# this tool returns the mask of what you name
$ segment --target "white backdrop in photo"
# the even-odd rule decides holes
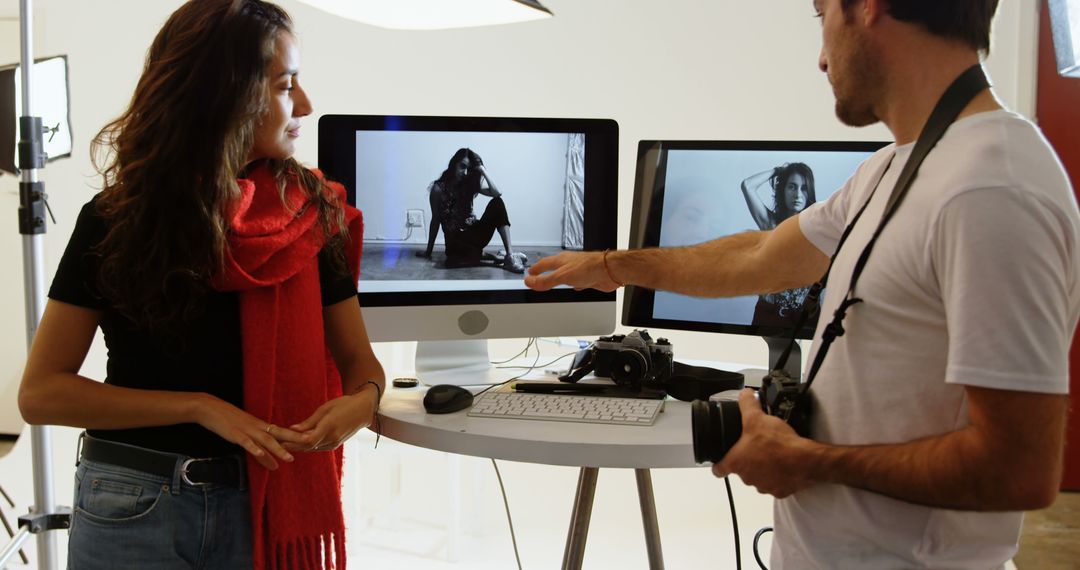
[[[414,131],[358,131],[356,138],[356,178],[357,205],[364,212],[365,240],[400,240],[405,234],[406,210],[419,209],[424,212],[424,226],[413,232],[409,242],[426,244],[428,224],[431,214],[428,195],[429,184],[439,178],[458,149],[469,148],[481,157],[485,170],[502,196],[511,222],[511,236],[515,246],[559,246],[562,242],[563,206],[567,167],[568,137],[565,133],[439,132]],[[474,199],[474,214],[479,219],[489,199],[482,195]],[[445,243],[441,230],[435,243]]]

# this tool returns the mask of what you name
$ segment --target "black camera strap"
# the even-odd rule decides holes
[[[816,376],[833,341],[845,333],[842,323],[849,308],[863,301],[853,294],[859,278],[867,262],[874,245],[906,195],[922,162],[962,111],[979,93],[990,86],[980,63],[976,64],[965,71],[950,85],[936,105],[923,128],[889,198],[878,226],[857,260],[844,299],[834,313],[832,321],[824,328],[818,349],[804,385],[804,392],[808,389]],[[868,205],[889,168],[885,168],[870,196],[844,231],[823,277],[809,289],[797,326],[794,330],[790,343],[773,368],[774,372],[783,368],[796,341],[796,335],[810,317],[820,309],[819,298],[826,285],[829,274],[844,243]]]

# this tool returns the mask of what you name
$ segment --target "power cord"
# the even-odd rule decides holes
[[[763,562],[759,554],[758,545],[759,540],[765,533],[774,531],[773,527],[763,527],[754,536],[753,544],[754,556],[761,570],[768,570],[768,569]]]
[[[535,345],[537,341],[537,337],[532,337],[528,339],[528,340],[524,348],[520,351],[514,355],[507,359],[499,361],[491,361],[490,363],[495,365],[504,364],[511,361],[523,356],[527,356],[530,349]]]
[[[518,570],[522,570],[522,566],[514,528],[504,484],[496,461],[492,457],[491,462],[496,474],[503,500]],[[499,368],[526,368],[522,373],[501,383],[492,385],[476,393],[476,396],[493,388],[521,378],[539,367],[546,367],[577,352],[569,353],[542,365],[538,365],[541,354],[538,347],[533,364],[527,367],[513,366]],[[537,337],[529,338],[524,349],[509,359],[498,362],[491,362],[495,364],[501,364],[515,359],[523,355],[527,356],[530,349],[536,346]]]
[[[493,466],[498,480],[510,531],[515,557],[517,564],[518,570],[522,570],[522,566],[517,543],[506,493],[498,466],[494,458],[492,458],[491,462]]]
[[[741,570],[741,551],[739,534],[736,511],[731,485],[727,476],[725,476],[724,481],[728,497],[734,535],[736,566],[737,570]],[[755,535],[753,541],[753,551],[756,562],[761,570],[769,570],[760,557],[759,548],[759,539],[766,533],[774,531],[773,527],[762,527]]]
[[[499,366],[496,368],[504,369],[508,369],[523,368],[528,369],[529,372],[537,368],[545,368],[568,357],[575,355],[577,351],[565,354],[555,359],[543,364],[535,364],[531,366]]]
[[[536,357],[532,366],[527,367],[522,373],[515,376],[502,382],[490,385],[483,389],[474,393],[474,397],[484,393],[489,390],[519,379],[530,373],[533,370],[537,368],[537,363],[540,357],[540,353],[537,349]],[[523,354],[527,355],[529,350],[536,342],[536,337],[532,337],[528,341],[525,348],[514,356],[506,360],[498,362],[492,362],[492,364],[504,363],[512,360]]]
[[[496,474],[506,514],[518,570],[522,570],[522,566],[511,515],[507,496],[499,468],[493,457],[491,462]],[[577,353],[577,351],[565,354],[553,360],[542,365],[538,364],[541,355],[540,350],[536,347],[536,356],[532,365],[526,367],[520,366],[501,366],[497,368],[526,368],[523,372],[503,382],[489,386],[478,392],[474,395],[479,395],[493,388],[521,378],[538,368],[548,366]],[[525,347],[511,358],[501,361],[493,361],[492,364],[504,364],[522,356],[527,356],[530,349],[536,346],[538,340],[535,336],[528,340]]]
[[[505,369],[524,369],[521,373],[509,379],[499,383],[491,385],[473,394],[477,396],[491,389],[519,379],[525,376],[538,368],[544,368],[577,353],[577,351],[565,354],[555,359],[543,364],[538,364],[541,354],[539,348],[536,346],[538,338],[532,337],[527,342],[525,348],[520,351],[512,357],[508,359],[500,361],[491,361],[491,364],[504,364],[523,356],[527,357],[528,353],[531,348],[536,348],[536,356],[533,363],[528,366],[496,366],[496,368]]]
[[[737,519],[736,510],[733,497],[732,488],[728,476],[724,476],[724,481],[728,498],[734,536],[734,540],[736,564],[736,569],[741,570],[741,550],[739,533]],[[756,538],[755,541],[755,556],[757,555],[756,550]]]

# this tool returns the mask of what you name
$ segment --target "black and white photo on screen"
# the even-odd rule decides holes
[[[661,223],[651,245],[666,247],[689,245],[741,232],[773,229],[785,219],[826,198],[841,187],[870,152],[846,152],[775,150],[667,149],[664,154],[663,177],[656,181],[659,191],[653,193],[652,208],[661,207]],[[797,320],[807,287],[767,295],[704,299],[656,291],[653,309],[656,317],[679,320],[736,323],[751,326],[792,326]]]
[[[584,135],[577,133],[395,131],[358,131],[356,135],[356,204],[365,214],[364,247],[361,281],[470,280],[521,280],[520,274],[533,260],[565,250],[583,249]]]

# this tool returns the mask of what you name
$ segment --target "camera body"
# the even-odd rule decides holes
[[[659,388],[672,376],[674,366],[673,346],[667,339],[661,338],[654,341],[647,331],[635,330],[626,335],[601,336],[594,344],[592,350],[592,359],[595,376],[611,378],[617,386]]]
[[[741,412],[737,401],[720,401],[696,400],[691,404],[693,450],[696,463],[719,462],[740,438],[742,425]],[[811,413],[811,400],[807,385],[793,379],[785,370],[773,370],[762,379],[762,385],[758,392],[758,398],[763,411],[767,414],[778,417],[788,423],[800,436],[809,437],[809,428]]]
[[[811,406],[811,400],[805,384],[792,379],[785,370],[772,370],[763,380],[759,396],[764,413],[778,417],[790,425],[801,437],[809,437],[809,429]]]

